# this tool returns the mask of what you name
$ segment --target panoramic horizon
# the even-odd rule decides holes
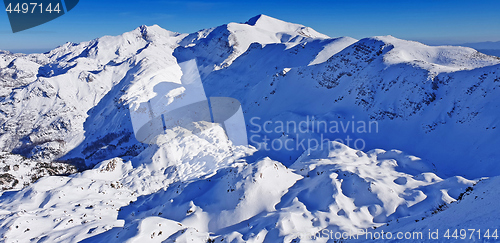
[[[6,16],[0,26],[0,48],[16,52],[45,52],[26,55],[0,50],[0,242],[116,243],[199,242],[263,243],[268,242],[419,242],[491,242],[500,240],[500,115],[500,15],[496,14],[500,1],[469,2],[460,0],[390,1],[289,1],[235,2],[224,0],[206,2],[152,1],[38,0],[34,2],[4,0]]]
[[[181,33],[191,33],[233,22],[243,23],[255,15],[262,14],[288,22],[301,24],[331,37],[347,36],[358,39],[375,36],[391,35],[401,39],[418,41],[430,45],[454,45],[481,42],[500,42],[500,18],[496,11],[500,6],[498,1],[485,1],[472,3],[467,1],[421,1],[411,2],[389,1],[358,1],[354,3],[347,1],[311,1],[306,5],[293,1],[286,3],[282,1],[265,1],[266,4],[223,1],[198,2],[194,1],[155,1],[148,4],[131,1],[122,1],[118,6],[110,1],[92,1],[81,1],[70,13],[37,27],[12,34],[5,11],[0,22],[0,50],[31,53],[48,51],[67,42],[79,43],[108,35],[115,36],[132,30],[142,25],[157,25],[168,30]]]

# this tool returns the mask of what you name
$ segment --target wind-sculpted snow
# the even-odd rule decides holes
[[[173,183],[191,181],[213,173],[218,169],[234,163],[236,159],[241,158],[253,151],[243,147],[232,147],[221,127],[215,127],[194,136],[187,137],[164,144],[160,147],[150,146],[132,161],[124,161],[120,158],[116,158],[102,162],[93,169],[66,177],[46,177],[18,192],[5,192],[0,199],[2,236],[4,240],[11,241],[17,239],[43,239],[51,241],[61,241],[74,242],[110,229],[114,226],[119,226],[121,221],[117,219],[118,212],[120,208],[129,204],[140,196],[154,193],[163,188],[171,187]]]
[[[413,227],[407,220],[426,218],[447,205],[461,211],[453,202],[480,177],[500,175],[499,152],[500,138],[497,115],[500,91],[500,59],[482,54],[470,48],[446,46],[433,47],[388,36],[356,40],[348,37],[330,38],[307,27],[260,15],[244,23],[231,23],[189,34],[174,33],[155,26],[143,26],[119,36],[107,36],[87,42],[65,44],[47,53],[24,55],[0,51],[0,147],[7,159],[1,161],[0,168],[14,169],[0,178],[5,190],[0,197],[0,238],[5,241],[73,242],[83,240],[90,242],[158,241],[237,242],[305,242],[322,230],[345,232],[403,223],[409,229]],[[134,129],[133,110],[153,99],[161,101],[163,111],[174,109],[173,100],[188,93],[177,85],[184,75],[179,63],[195,59],[206,97],[228,97],[240,102],[251,146],[233,146],[221,126],[213,125],[192,134],[179,129],[172,129],[175,136],[159,135],[154,142],[139,142]],[[302,139],[327,140],[321,148],[267,149],[263,136],[273,141],[299,143]],[[340,124],[341,129],[322,132],[313,124]],[[61,162],[68,162],[86,171],[68,176],[39,176],[72,173],[76,170]],[[348,146],[332,141],[347,137],[359,142]],[[373,124],[369,131],[356,129],[353,124]],[[279,124],[299,124],[299,129],[289,130]],[[28,161],[18,167],[17,159]],[[480,220],[470,215],[471,223]]]
[[[364,153],[336,143],[336,150],[305,154],[288,169],[280,162],[265,158],[249,164],[248,157],[253,151],[218,143],[210,143],[211,139],[222,139],[223,131],[218,127],[203,133],[201,137],[194,137],[170,144],[166,144],[156,150],[146,149],[139,157],[150,156],[152,163],[135,165],[134,161],[126,162],[118,158],[102,162],[93,169],[68,177],[47,177],[19,192],[4,194],[1,200],[3,237],[10,241],[28,239],[67,242],[80,240],[90,237],[89,241],[112,241],[122,242],[129,239],[155,241],[189,238],[204,242],[210,239],[244,242],[257,237],[263,237],[267,240],[287,242],[296,237],[313,235],[323,229],[346,231],[383,225],[386,221],[412,215],[421,215],[432,210],[439,205],[452,202],[474,182],[460,177],[454,177],[443,180],[431,172],[415,157],[405,155],[399,151],[376,150]]]
[[[431,232],[435,233],[434,237],[439,236],[440,241],[452,241],[459,240],[471,242],[494,242],[498,241],[499,210],[497,206],[499,198],[499,192],[498,185],[500,182],[499,176],[494,178],[482,180],[472,187],[467,188],[466,192],[461,195],[458,200],[450,204],[443,205],[432,212],[432,214],[426,217],[409,217],[391,222],[385,226],[373,230],[373,232],[421,232],[425,234],[425,238],[415,239],[408,239],[404,242],[436,242],[436,239],[428,239],[429,227],[432,225]],[[381,238],[380,242],[393,242],[393,240],[382,240]],[[355,242],[365,242],[362,239]],[[422,231],[422,229],[427,229],[427,231]],[[457,234],[453,233],[457,230]]]

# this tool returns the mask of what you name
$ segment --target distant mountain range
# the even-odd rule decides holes
[[[471,47],[485,54],[500,57],[500,41],[494,42],[489,41],[487,42],[481,42],[471,43],[459,44],[459,46]]]
[[[459,45],[469,47],[476,49],[485,49],[496,50],[500,50],[500,41],[495,42],[487,41],[489,42],[485,42],[467,43]]]

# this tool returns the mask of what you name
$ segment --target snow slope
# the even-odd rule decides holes
[[[456,47],[430,47],[415,42],[399,40],[392,37],[375,37],[363,39],[347,47],[324,62],[316,65],[300,66],[285,60],[294,60],[293,55],[283,50],[281,55],[268,56],[264,54],[272,51],[271,47],[259,48],[241,57],[225,70],[213,72],[205,78],[205,86],[207,95],[237,97],[246,108],[247,124],[252,124],[250,119],[257,116],[261,119],[253,122],[262,127],[265,122],[272,122],[267,130],[272,130],[277,122],[314,120],[318,121],[357,122],[377,121],[379,131],[370,133],[344,132],[323,134],[331,140],[339,139],[346,140],[347,135],[354,139],[361,138],[366,142],[365,149],[383,148],[388,149],[397,148],[420,156],[442,176],[461,175],[471,178],[498,175],[500,168],[496,160],[500,155],[495,148],[498,144],[498,119],[496,114],[499,104],[497,98],[500,82],[499,59],[476,52],[470,48]],[[274,152],[268,155],[287,164],[293,163],[302,151],[285,151],[281,154]],[[262,131],[256,135],[277,139],[282,136],[296,138],[297,132],[263,134]],[[318,137],[309,126],[308,131],[298,135],[302,138]],[[250,125],[247,131],[258,130],[255,125]]]
[[[454,177],[444,180],[429,172],[416,157],[406,155],[399,151],[376,150],[365,153],[351,149],[341,144],[333,144],[338,148],[304,155],[289,168],[266,157],[249,164],[243,156],[252,152],[236,148],[230,156],[220,153],[221,144],[205,143],[223,134],[220,128],[215,128],[189,140],[165,145],[153,155],[153,163],[134,166],[134,161],[127,162],[117,159],[105,161],[88,171],[68,177],[46,177],[17,193],[10,193],[2,197],[2,237],[8,241],[28,239],[67,242],[79,241],[86,238],[90,242],[114,241],[125,242],[149,241],[153,242],[191,239],[205,243],[208,239],[236,242],[260,241],[287,242],[298,237],[313,235],[324,228],[339,231],[361,229],[382,225],[386,221],[408,216],[421,215],[442,204],[454,201],[465,189],[475,182],[459,177]],[[184,146],[194,146],[184,156],[194,156],[187,165],[185,160],[172,160],[163,158],[161,162],[154,159],[162,153],[171,153]]]
[[[86,170],[69,176],[47,176],[33,183],[28,179],[13,190],[5,191],[0,196],[0,238],[6,242],[45,241],[69,242],[180,241],[280,242],[305,241],[323,230],[345,232],[383,226],[413,229],[420,227],[414,219],[425,218],[435,227],[440,223],[431,218],[447,217],[446,210],[430,217],[432,212],[445,204],[456,210],[471,210],[468,202],[464,209],[454,207],[468,201],[467,196],[458,203],[454,203],[466,189],[483,177],[500,175],[498,120],[497,116],[500,81],[500,59],[479,53],[470,48],[449,46],[433,47],[388,36],[366,38],[359,41],[348,37],[330,38],[307,27],[260,15],[242,23],[231,23],[190,34],[173,33],[156,26],[143,26],[119,36],[107,36],[83,43],[68,43],[47,53],[26,55],[0,52],[0,147],[9,158],[1,163],[12,167],[24,155],[30,163],[15,176],[21,178],[46,165],[57,167],[59,162],[68,162]],[[233,97],[241,103],[249,135],[266,136],[279,141],[329,138],[320,148],[307,148],[264,150],[265,141],[253,139],[250,147],[233,146],[219,125],[192,136],[182,136],[156,144],[144,144],[136,141],[130,110],[162,93],[167,100],[187,93],[175,86],[183,74],[178,63],[196,59],[206,95],[210,97]],[[345,123],[377,122],[376,132],[346,129],[336,133],[315,131],[313,121]],[[299,130],[277,131],[279,121],[306,122]],[[365,141],[363,148],[332,142],[347,136]],[[497,212],[493,210],[491,219],[482,225],[496,224]],[[254,129],[267,123],[271,132]],[[480,220],[470,212],[471,224]],[[485,212],[495,204],[484,204]]]
[[[497,205],[499,200],[498,185],[500,179],[499,176],[479,181],[475,186],[471,187],[462,196],[460,200],[443,206],[439,209],[423,217],[410,217],[391,222],[387,226],[379,227],[371,233],[384,231],[387,232],[422,232],[423,237],[419,239],[405,239],[405,242],[447,242],[460,240],[470,242],[496,242],[499,240],[498,229],[499,222],[498,217],[499,213]],[[386,239],[379,242],[396,242],[395,239],[388,240]],[[359,236],[360,242],[366,241],[366,237]],[[433,238],[429,237],[429,230],[434,233]]]

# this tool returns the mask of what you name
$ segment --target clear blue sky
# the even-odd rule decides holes
[[[0,15],[0,49],[5,50],[30,52],[30,50],[45,51],[67,42],[76,42],[87,41],[105,35],[116,35],[132,30],[141,25],[150,25],[157,24],[166,29],[184,33],[190,33],[205,28],[213,27],[230,22],[243,22],[258,14],[264,14],[287,21],[306,25],[332,37],[345,36],[360,38],[378,35],[392,35],[400,38],[421,41],[431,44],[450,43],[450,44],[485,41],[500,41],[500,0],[465,1],[461,0],[427,0],[423,1],[397,0],[318,1],[308,0],[296,1],[292,0],[282,1],[241,1],[243,2],[221,0],[215,1],[171,1],[167,0],[143,1],[80,0],[79,4],[64,16],[32,29],[12,34],[5,10]]]

